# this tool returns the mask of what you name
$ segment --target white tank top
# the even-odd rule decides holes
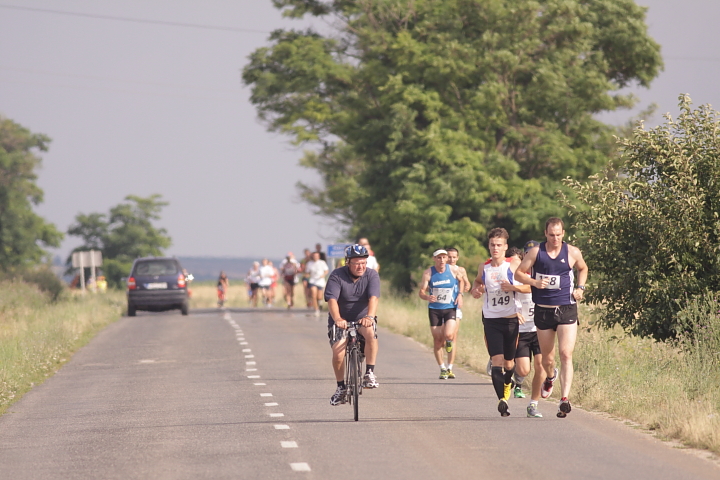
[[[532,293],[525,293],[515,292],[515,296],[518,309],[525,319],[525,323],[519,325],[519,332],[523,333],[528,332],[533,332],[537,331],[534,320],[534,303],[532,300]],[[523,285],[522,283],[514,279],[514,285]]]
[[[514,315],[518,312],[518,308],[515,297],[515,292],[506,292],[501,289],[501,281],[505,280],[513,284],[513,275],[510,269],[510,260],[506,259],[500,267],[493,267],[490,259],[485,263],[483,269],[483,282],[485,286],[485,291],[483,307],[483,316],[486,318],[496,318],[509,317]]]

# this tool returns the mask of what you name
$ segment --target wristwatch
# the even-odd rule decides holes
[[[583,284],[582,286],[580,285],[576,286],[577,289],[580,289],[584,291],[586,288]]]

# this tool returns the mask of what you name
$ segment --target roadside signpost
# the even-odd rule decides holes
[[[73,268],[80,268],[81,291],[85,292],[85,287],[84,268],[89,267],[91,270],[91,275],[92,285],[96,286],[96,267],[102,266],[102,253],[99,251],[92,250],[88,251],[73,252],[72,256],[72,264]]]
[[[331,269],[335,269],[335,258],[344,258],[345,254],[345,249],[352,244],[348,243],[342,243],[340,244],[331,244],[327,246],[327,251],[326,255],[328,259],[332,259],[331,262]]]

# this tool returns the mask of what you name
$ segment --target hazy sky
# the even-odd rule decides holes
[[[163,212],[162,224],[174,238],[169,253],[177,255],[279,256],[289,249],[295,252],[320,240],[324,245],[336,240],[337,230],[300,201],[294,184],[299,180],[317,184],[318,175],[297,165],[302,152],[287,143],[287,138],[264,131],[239,77],[250,52],[265,44],[270,30],[299,24],[282,18],[269,0],[21,0],[0,0],[0,113],[35,132],[47,133],[54,141],[44,156],[38,184],[45,190],[45,201],[36,211],[65,231],[78,212],[104,212],[130,194],[145,196],[159,192],[170,204]],[[648,89],[633,89],[641,100],[639,109],[654,101],[661,112],[677,113],[677,94],[688,92],[696,105],[707,102],[719,107],[720,54],[716,53],[720,4],[717,0],[639,0],[640,4],[649,6],[648,21],[651,35],[661,44],[666,68]],[[174,26],[169,22],[227,27],[244,31],[230,31]],[[602,118],[611,123],[624,123],[632,112],[605,114]],[[5,8],[11,6],[79,13],[87,17]],[[58,253],[64,255],[79,242],[68,237]],[[161,21],[164,25],[132,22],[126,19]],[[104,19],[100,16],[122,17],[127,20]]]

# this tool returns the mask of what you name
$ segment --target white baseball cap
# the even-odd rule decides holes
[[[448,252],[444,249],[439,249],[434,252],[433,253],[433,257],[435,257],[442,254],[448,255]]]

